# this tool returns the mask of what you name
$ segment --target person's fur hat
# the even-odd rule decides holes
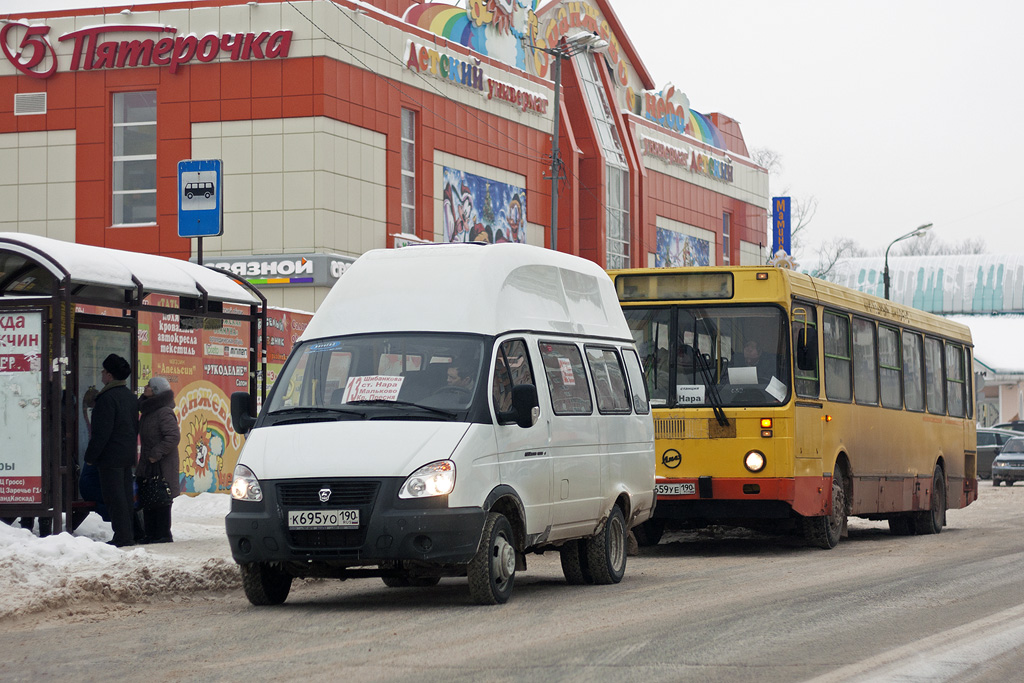
[[[149,380],[148,385],[152,390],[154,395],[158,395],[171,390],[170,383],[166,378],[159,376],[154,376]]]
[[[120,356],[115,354],[110,354],[104,360],[102,364],[103,368],[107,370],[112,376],[116,380],[124,381],[131,375],[131,368],[127,360]]]

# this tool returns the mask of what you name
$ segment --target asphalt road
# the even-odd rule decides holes
[[[236,680],[595,681],[1020,681],[1024,667],[1024,486],[995,488],[981,481],[981,500],[965,510],[948,512],[949,525],[939,536],[890,537],[885,524],[851,520],[849,537],[831,552],[804,547],[798,540],[737,532],[670,534],[658,545],[629,558],[626,575],[620,585],[575,587],[564,584],[557,553],[530,557],[509,604],[485,608],[471,603],[464,579],[446,579],[433,588],[387,589],[378,579],[297,582],[286,604],[269,608],[250,607],[241,591],[177,595],[133,605],[96,604],[92,609],[38,614],[0,625],[0,680]]]

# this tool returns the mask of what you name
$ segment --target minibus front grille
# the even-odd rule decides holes
[[[327,479],[323,480],[310,480],[277,484],[278,501],[285,507],[329,507],[334,508],[340,506],[372,506],[376,498],[381,482],[338,479]],[[321,501],[320,491],[330,489],[330,495],[326,501]]]
[[[349,549],[360,548],[365,542],[366,528],[364,524],[360,529],[344,530],[292,530],[288,532],[291,545],[295,548],[322,549]]]

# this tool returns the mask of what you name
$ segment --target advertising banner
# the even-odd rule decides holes
[[[663,228],[657,228],[657,236],[656,267],[677,267],[710,266],[710,245],[708,241]]]
[[[496,243],[509,242],[526,243],[526,193],[523,188],[495,181],[456,169],[443,167],[442,206],[445,242],[481,242]]]
[[[42,369],[41,364],[42,342],[42,313],[26,312],[0,313],[0,425],[4,425],[0,432],[0,504],[40,504],[42,500]]]

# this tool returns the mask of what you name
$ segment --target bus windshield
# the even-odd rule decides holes
[[[783,309],[774,305],[731,305],[727,306],[680,306],[624,307],[624,312],[643,360],[652,405],[663,407],[712,407],[718,399],[725,406],[768,406],[783,404],[789,398],[791,381],[787,321]]]

